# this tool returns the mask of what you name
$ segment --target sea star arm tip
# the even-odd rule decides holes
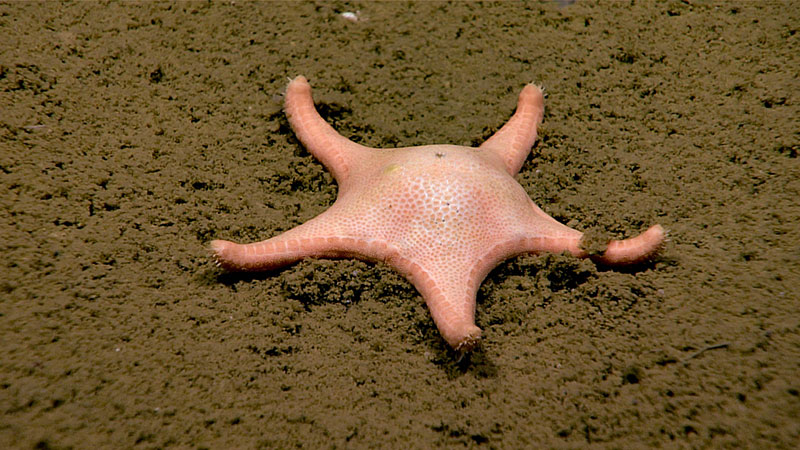
[[[240,271],[251,272],[273,270],[295,262],[309,255],[311,246],[300,239],[291,239],[284,233],[268,240],[247,244],[238,244],[230,241],[220,240],[214,240],[209,243],[216,266],[231,272]],[[317,244],[313,247],[321,247]],[[321,249],[315,248],[316,252]]]
[[[451,347],[457,351],[463,353],[471,352],[478,347],[481,341],[482,333],[481,329],[474,325],[468,329],[465,329],[462,337],[456,342],[448,342]]]
[[[428,300],[429,309],[440,333],[449,346],[453,349],[459,352],[465,353],[473,350],[481,343],[482,331],[474,322],[474,315],[468,319],[458,320],[448,317],[446,312],[437,311],[435,306]],[[474,305],[474,299],[466,302]]]
[[[603,254],[592,259],[605,265],[614,266],[632,265],[642,263],[651,260],[662,251],[666,238],[666,232],[661,225],[656,224],[652,226],[647,230],[639,235],[629,239],[611,241]]]
[[[504,162],[507,172],[512,176],[518,173],[529,153],[537,137],[538,126],[542,121],[544,113],[544,98],[542,89],[534,84],[527,84],[519,94],[517,107],[515,112],[509,120],[479,147],[499,156]]]

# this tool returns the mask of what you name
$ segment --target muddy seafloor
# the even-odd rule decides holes
[[[245,2],[112,4],[13,3],[0,5],[0,244],[3,256],[0,280],[0,448],[184,448],[567,447],[641,447],[793,448],[800,443],[800,216],[798,10],[791,2],[577,2],[573,4],[369,3],[298,4]],[[213,238],[262,240],[310,219],[332,205],[337,191],[331,177],[295,139],[280,108],[287,77],[308,76],[323,116],[347,137],[376,148],[441,143],[477,145],[511,117],[519,90],[531,80],[546,86],[546,113],[539,140],[517,178],[536,203],[563,223],[623,239],[656,222],[668,228],[670,240],[660,260],[634,270],[612,270],[560,255],[524,256],[505,262],[490,274],[479,292],[477,322],[486,335],[481,350],[461,361],[445,347],[420,297],[408,282],[384,266],[350,260],[305,262],[276,272],[247,277],[221,274],[210,262],[207,244]],[[359,10],[357,22],[346,21],[339,13]]]

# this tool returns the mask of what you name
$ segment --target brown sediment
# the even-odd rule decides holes
[[[303,3],[8,3],[0,5],[0,204],[4,265],[0,277],[0,403],[2,448],[257,447],[393,446],[582,447],[796,447],[800,400],[797,367],[800,267],[797,55],[798,9],[787,2],[746,2],[718,4],[578,2],[572,4],[364,3],[334,5]],[[479,291],[477,325],[486,331],[481,347],[459,364],[441,340],[414,288],[386,267],[350,260],[310,260],[265,276],[220,275],[207,256],[206,243],[219,235],[237,241],[261,240],[302,223],[330,206],[337,191],[332,178],[296,140],[280,108],[287,76],[308,75],[324,118],[347,137],[377,148],[443,143],[479,145],[509,118],[519,89],[531,82],[546,86],[548,99],[539,141],[517,177],[535,203],[564,224],[621,239],[658,222],[671,231],[662,258],[632,271],[607,270],[592,262],[561,255],[524,256],[502,264],[490,274]],[[340,18],[346,10],[360,10],[357,23]]]

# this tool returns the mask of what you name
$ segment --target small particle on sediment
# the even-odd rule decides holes
[[[342,18],[351,22],[358,22],[359,19],[357,11],[356,13],[350,12],[344,12],[340,14]]]

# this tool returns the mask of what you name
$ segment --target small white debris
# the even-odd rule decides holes
[[[359,11],[354,12],[356,13],[350,12],[344,12],[340,14],[342,18],[349,21],[354,23],[359,21]]]

